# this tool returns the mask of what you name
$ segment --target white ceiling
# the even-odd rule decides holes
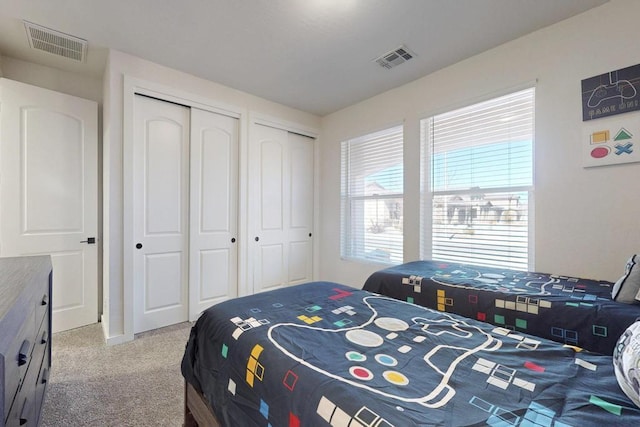
[[[324,115],[411,81],[469,57],[607,2],[606,0],[105,0],[0,0],[0,55],[101,77],[108,47],[124,52],[314,114]],[[87,40],[89,49],[86,63],[82,64],[29,48],[22,19]],[[389,70],[374,64],[373,59],[403,44],[417,54],[411,61]]]

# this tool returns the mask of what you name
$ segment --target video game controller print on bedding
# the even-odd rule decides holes
[[[415,261],[374,272],[366,281],[362,289],[448,313],[454,313],[524,333],[530,334],[604,354],[611,355],[617,339],[624,330],[640,316],[640,306],[612,301],[612,282],[532,272],[520,271],[437,261]]]
[[[402,316],[407,304],[385,297],[369,296],[362,299],[371,313],[369,319],[362,324],[346,328],[334,329],[290,323],[279,324],[271,326],[268,333],[269,340],[288,357],[309,368],[330,378],[367,391],[401,401],[419,403],[428,407],[439,407],[445,405],[456,392],[449,382],[459,363],[481,351],[493,351],[501,346],[501,342],[487,332],[461,319],[424,309],[424,316]],[[337,352],[336,348],[324,346],[309,348],[299,343],[323,343],[333,341],[341,342],[347,350]],[[337,359],[348,360],[347,364],[337,363]]]
[[[594,355],[508,329],[328,282],[316,282],[250,296],[222,303],[204,312],[193,329],[183,362],[183,373],[189,382],[199,385],[224,425],[389,427],[393,426],[454,425],[525,426],[552,425],[566,427],[584,425],[584,419],[604,425],[626,425],[620,421],[640,423],[640,412],[620,391],[614,375],[611,357]],[[545,420],[552,424],[537,424],[531,420]]]

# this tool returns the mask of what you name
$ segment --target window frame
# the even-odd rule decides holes
[[[536,86],[534,82],[506,90],[490,94],[486,96],[453,106],[423,117],[420,121],[420,222],[420,259],[433,259],[434,208],[433,210],[434,197],[454,195],[468,195],[477,189],[481,192],[490,193],[527,192],[527,259],[526,266],[517,267],[500,265],[495,267],[534,271],[535,259],[535,152],[535,121],[536,99]],[[445,114],[500,98],[520,93],[531,89],[532,95],[531,159],[530,165],[531,181],[530,185],[500,186],[485,188],[475,188],[448,190],[434,190],[433,185],[433,144],[428,127],[431,120],[438,115]],[[454,261],[457,262],[480,265],[489,265],[489,263],[477,264],[471,259],[466,261]],[[442,262],[454,262],[444,260]]]
[[[395,242],[392,246],[399,250],[400,261],[398,259],[397,249],[394,253],[396,260],[390,255],[388,261],[376,256],[367,256],[365,236],[366,225],[364,219],[366,207],[357,205],[368,202],[383,203],[387,201],[401,199],[401,205],[404,205],[404,124],[394,124],[381,129],[342,141],[340,145],[340,165],[341,169],[340,196],[340,259],[345,260],[366,263],[389,265],[396,265],[404,262],[404,248],[403,215],[400,221],[400,242],[389,240]],[[386,133],[390,134],[399,133],[399,141],[394,142],[400,144],[400,180],[402,187],[402,191],[388,191],[381,194],[353,194],[352,189],[354,182],[351,157],[353,144],[365,144]],[[357,208],[362,211],[363,221],[361,225],[353,224],[354,212]],[[365,187],[366,176],[363,176],[360,185]],[[364,162],[364,158],[358,158],[359,162]]]

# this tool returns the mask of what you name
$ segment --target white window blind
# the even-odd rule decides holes
[[[423,147],[429,155],[423,162],[423,169],[428,167],[429,191],[422,195],[431,199],[426,213],[431,215],[431,240],[422,244],[431,247],[422,252],[432,259],[527,270],[529,266],[529,238],[531,205],[533,201],[533,156],[535,89],[531,88],[422,120]]]
[[[343,142],[341,148],[341,257],[346,258],[385,263],[397,264],[403,262],[403,126],[398,126]]]

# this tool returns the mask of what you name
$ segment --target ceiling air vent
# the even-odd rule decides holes
[[[24,22],[25,28],[27,32],[29,43],[32,48],[40,50],[79,62],[85,62],[87,47],[87,41],[82,39],[25,21]]]
[[[405,46],[400,46],[400,47],[389,52],[373,60],[382,67],[388,69],[390,69],[407,61],[413,58],[415,54],[407,49]]]

